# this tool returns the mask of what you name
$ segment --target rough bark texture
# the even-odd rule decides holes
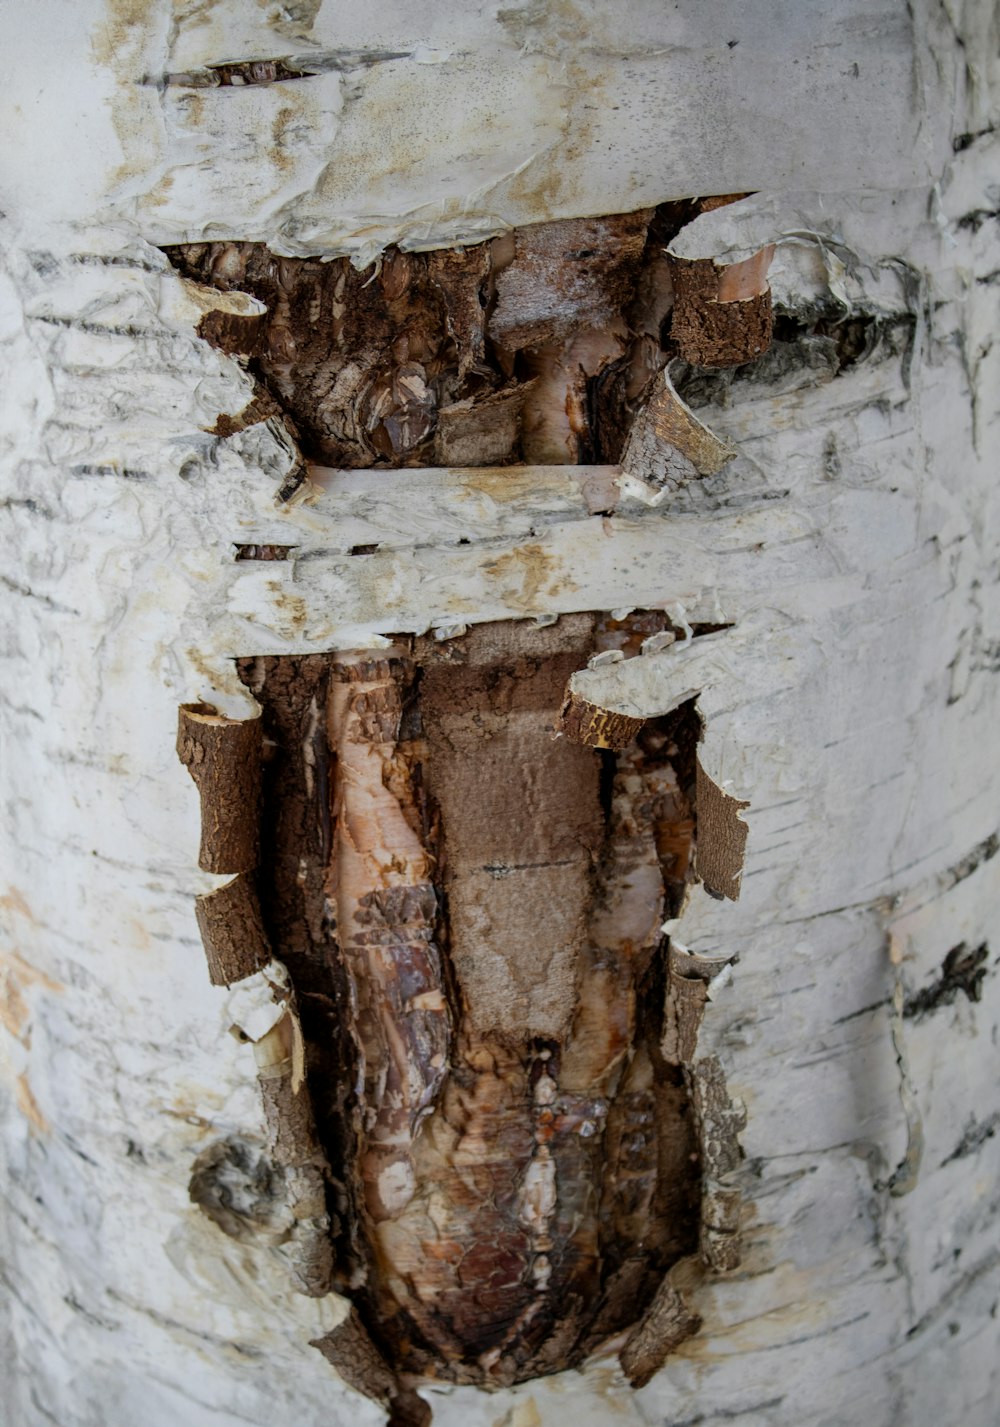
[[[578,614],[536,627],[506,623],[404,643],[382,655],[332,655],[324,668],[256,660],[241,669],[264,709],[270,749],[303,762],[299,776],[275,770],[263,820],[279,837],[261,876],[270,933],[303,998],[340,1010],[335,1037],[330,1015],[308,1021],[309,1069],[338,1186],[343,1275],[392,1370],[499,1386],[577,1364],[595,1345],[641,1318],[666,1268],[694,1249],[698,1159],[681,1062],[666,1063],[659,1050],[665,965],[661,921],[680,906],[692,863],[695,717],[689,709],[649,724],[566,694],[571,676],[592,658],[599,664],[667,646],[677,635],[662,611],[615,617]],[[464,253],[392,254],[363,285],[350,265],[281,260],[250,246],[185,247],[173,259],[192,277],[249,288],[266,306],[243,349],[311,455],[355,465],[463,456],[473,465],[530,457],[563,462],[629,428],[628,382],[663,364],[669,353],[643,336],[662,324],[664,254],[655,246],[675,212],[543,225]],[[695,457],[694,478],[715,474],[732,453],[699,427],[668,384],[656,394],[631,466],[660,490],[669,453],[683,445]],[[209,313],[198,332],[230,352],[251,320]],[[271,1139],[295,1107],[272,1101],[262,1080]],[[622,381],[587,385],[615,356]],[[308,742],[284,737],[307,706]],[[316,949],[301,967],[302,920]],[[295,868],[294,894],[281,868]]]
[[[190,244],[167,249],[170,260],[187,277],[225,292],[250,292],[267,307],[259,317],[209,311],[198,326],[201,335],[225,352],[242,355],[256,379],[255,396],[232,429],[285,412],[287,429],[309,460],[337,467],[461,465],[471,467],[617,460],[649,380],[675,352],[712,366],[691,343],[663,334],[671,319],[671,264],[664,247],[701,205],[693,202],[604,217],[535,225],[465,250],[411,254],[392,248],[371,272],[360,272],[347,260],[320,261],[277,257],[262,245],[234,243]],[[734,317],[727,363],[752,360],[765,350],[770,336],[770,296],[766,287],[753,301],[758,317],[751,336]],[[685,334],[717,287],[687,290],[678,331]],[[228,435],[232,420],[221,414],[212,430]],[[696,462],[701,475],[718,468],[712,460]]]
[[[703,1323],[636,1392],[609,1359],[509,1388],[419,1388],[439,1427],[646,1427],[667,1422],[776,1427],[873,1427],[995,1427],[1000,1120],[992,1046],[999,1036],[997,799],[1000,308],[997,238],[1000,66],[996,7],[978,0],[832,6],[604,3],[170,5],[161,0],[6,6],[0,322],[3,573],[4,888],[0,894],[0,1150],[3,1172],[0,1417],[12,1427],[257,1427],[275,1421],[381,1427],[387,1409],[356,1394],[310,1346],[344,1321],[343,1297],[293,1292],[294,1221],[269,1152],[250,1046],[226,1034],[231,996],[208,982],[193,905],[215,882],[196,868],[199,794],[173,753],[178,704],[208,702],[235,721],[257,713],[233,660],[295,661],[279,730],[291,753],[264,765],[282,827],[264,829],[262,915],[293,969],[319,1140],[349,1139],[356,1070],[338,1033],[347,980],[327,950],[324,767],[330,650],[387,653],[390,638],[609,610],[669,608],[672,627],[716,631],[579,673],[573,688],[597,707],[648,723],[698,696],[705,774],[751,809],[739,903],[693,891],[670,935],[695,958],[737,961],[711,979],[695,1065],[718,1057],[734,1100],[745,1101],[741,1267],[726,1276],[675,1267],[667,1281]],[[485,248],[529,227],[654,210],[635,289],[648,320],[621,313],[639,355],[622,367],[614,329],[522,351],[509,378],[487,345],[490,396],[463,395],[419,449],[425,463],[498,455],[516,428],[522,448],[616,462],[646,384],[668,352],[673,259],[734,267],[773,244],[774,338],[763,358],[731,368],[670,367],[677,396],[734,456],[717,473],[658,491],[607,466],[316,471],[306,487],[287,407],[265,405],[260,376],[196,334],[210,311],[265,328],[258,300],[179,275],[161,246],[237,242],[374,273],[382,253]],[[427,416],[402,354],[386,354],[390,418],[413,433]],[[267,860],[283,839],[309,847],[305,864]],[[327,1212],[347,1214],[348,1189],[330,1178]],[[743,192],[722,207],[672,197]],[[630,1303],[629,1261],[607,1283]],[[290,551],[283,559],[233,558],[247,548]],[[528,381],[544,420],[525,427]],[[623,1116],[614,1154],[635,1138]],[[277,488],[308,498],[274,508]]]
[[[661,1286],[648,1313],[641,1324],[630,1334],[621,1352],[622,1366],[632,1386],[636,1388],[644,1387],[663,1364],[668,1354],[701,1328],[701,1321],[686,1305],[682,1295],[666,1279]]]
[[[215,985],[228,985],[261,970],[271,959],[271,951],[264,928],[253,879],[247,873],[242,873],[216,891],[200,896],[196,902],[196,916],[207,958],[210,980]]]
[[[261,777],[261,730],[259,720],[236,721],[222,716],[211,704],[184,705],[179,712],[177,744],[178,755],[196,783],[201,799],[201,843],[198,866],[209,873],[250,873],[257,865],[259,853],[259,816]]]
[[[312,659],[301,668],[302,687],[327,690],[308,745],[280,738],[299,688],[295,660],[245,662],[274,749],[264,807],[264,825],[284,831],[261,873],[264,907],[276,909],[271,937],[283,957],[280,866],[296,866],[300,885],[326,885],[327,998],[340,1006],[332,1063],[354,1065],[353,1092],[341,1082],[329,1150],[345,1192],[340,1244],[345,1282],[354,1275],[356,1304],[392,1369],[461,1381],[501,1384],[564,1368],[641,1316],[665,1269],[696,1247],[699,1150],[680,1061],[667,1064],[659,1050],[665,948],[659,925],[683,903],[691,858],[697,717],[690,708],[642,726],[641,738],[616,756],[552,736],[569,675],[592,655],[630,649],[666,627],[656,612],[612,620],[582,614],[541,628],[517,624],[486,625],[447,641],[405,640],[384,657],[330,655],[324,680]],[[334,1097],[309,1044],[313,1095],[328,1106]],[[303,803],[300,766],[330,769]],[[319,847],[303,831],[329,818],[329,835]]]
[[[771,295],[765,275],[774,251],[771,246],[753,258],[724,269],[710,259],[672,259],[671,270],[674,292],[674,306],[671,330],[682,357],[695,365],[707,367],[728,367],[751,361],[761,356],[770,346],[773,322]]]

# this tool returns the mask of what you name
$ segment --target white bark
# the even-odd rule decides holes
[[[5,272],[2,279],[5,649],[2,707],[6,771],[1,1137],[8,1180],[0,1325],[9,1339],[2,1414],[11,1427],[380,1422],[307,1344],[344,1314],[343,1302],[295,1296],[280,1253],[228,1240],[186,1199],[192,1158],[219,1134],[260,1128],[252,1054],[226,1035],[225,993],[209,986],[195,926],[197,795],[172,750],[177,704],[207,698],[234,715],[251,711],[233,656],[369,644],[389,631],[667,601],[728,631],[585,676],[626,711],[653,712],[699,692],[707,772],[752,806],[743,898],[735,907],[696,892],[676,933],[695,952],[740,952],[733,978],[710,1006],[702,1036],[748,1107],[744,1268],[697,1291],[704,1326],[639,1393],[607,1362],[490,1397],[466,1389],[432,1393],[436,1424],[743,1422],[749,1427],[989,1425],[998,1325],[996,1041],[1000,999],[992,952],[981,996],[902,1023],[891,1000],[932,984],[950,947],[988,943],[1000,903],[998,784],[1000,305],[996,112],[998,21],[986,0],[908,7],[841,0],[820,19],[815,7],[627,4],[244,6],[42,2],[6,15]],[[393,240],[424,247],[476,240],[517,224],[750,188],[756,196],[703,215],[677,239],[678,254],[736,259],[775,240],[774,299],[798,311],[832,293],[851,313],[914,317],[910,355],[882,348],[829,381],[805,370],[739,388],[701,418],[740,455],[692,495],[650,506],[628,493],[607,518],[608,471],[525,472],[521,481],[401,471],[371,494],[362,473],[332,475],[311,501],[276,510],[271,497],[291,458],[270,425],[219,441],[202,430],[248,401],[248,378],[193,334],[206,295],[174,274],[155,244],[220,235],[265,239],[281,252],[349,253],[362,264]],[[315,78],[237,90],[139,84],[223,61],[280,56],[321,58]],[[299,557],[277,564],[232,561],[233,543],[294,544]],[[891,1181],[922,1129],[923,1153]]]

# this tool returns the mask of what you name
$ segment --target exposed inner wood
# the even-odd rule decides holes
[[[616,463],[649,384],[672,355],[711,365],[751,361],[765,350],[770,335],[770,298],[758,259],[727,269],[669,259],[664,248],[683,225],[716,200],[690,200],[627,214],[532,225],[472,248],[416,253],[389,249],[376,267],[360,273],[347,261],[275,257],[263,244],[228,242],[180,245],[166,251],[183,275],[222,290],[248,291],[267,305],[260,317],[209,311],[198,329],[212,344],[244,358],[257,380],[256,396],[239,415],[220,414],[212,432],[224,437],[279,414],[307,460],[334,467]]]
[[[280,1077],[262,1079],[271,1130],[278,1132],[280,1090],[302,1121],[284,1171],[309,1168],[307,1231],[324,1221],[315,1200],[316,1167],[323,1164],[340,1286],[354,1301],[351,1319],[318,1345],[345,1374],[406,1422],[421,1409],[403,1385],[407,1374],[494,1386],[574,1366],[604,1340],[631,1329],[628,1374],[639,1383],[698,1322],[663,1274],[696,1252],[734,1262],[736,1210],[726,1197],[732,1145],[712,1173],[721,1248],[705,1239],[700,1133],[712,1132],[728,1103],[698,1087],[691,1063],[705,997],[702,969],[668,965],[662,922],[677,913],[694,872],[697,718],[692,704],[646,723],[565,697],[569,678],[595,655],[630,656],[676,635],[662,610],[479,626],[454,638],[400,637],[391,649],[240,661],[241,676],[261,703],[266,741],[258,926],[236,887],[212,895],[199,910],[214,980],[252,972],[269,947],[291,975],[308,1072],[309,1121],[285,1056]],[[760,262],[688,295],[673,316],[675,266],[664,247],[703,206],[694,200],[636,213],[534,226],[467,250],[385,254],[378,267],[276,257],[260,245],[224,242],[171,249],[171,260],[190,279],[255,295],[267,309],[257,318],[209,311],[201,335],[244,361],[257,386],[243,413],[219,416],[212,433],[226,440],[256,421],[279,421],[304,458],[333,467],[506,466],[625,462],[654,491],[714,472],[732,453],[690,415],[660,373],[700,321],[738,362],[758,353],[768,296]],[[241,905],[247,972],[211,913],[228,897]],[[241,546],[237,558],[275,559],[285,550]],[[304,1235],[300,1277],[309,1280],[315,1239]],[[724,320],[689,311],[703,297],[725,311]]]
[[[640,1317],[670,1265],[697,1247],[700,1182],[697,1139],[684,1069],[661,1049],[666,972],[662,921],[677,910],[691,872],[698,721],[691,705],[645,727],[627,748],[615,754],[552,736],[569,674],[602,648],[633,647],[669,622],[652,611],[618,620],[579,614],[545,627],[511,622],[482,626],[452,641],[402,639],[389,654],[247,659],[240,672],[263,706],[264,729],[277,748],[265,771],[261,903],[275,955],[291,967],[306,1032],[310,1090],[336,1183],[341,1277],[374,1341],[394,1368],[458,1381],[506,1383],[565,1368]]]

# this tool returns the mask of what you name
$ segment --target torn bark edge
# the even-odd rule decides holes
[[[667,1273],[643,1319],[632,1329],[618,1355],[622,1367],[633,1388],[645,1387],[673,1350],[700,1330],[703,1320],[686,1302],[674,1280],[699,1275],[706,1268],[717,1275],[738,1268],[741,1258],[740,1225],[742,1194],[730,1178],[743,1157],[737,1134],[746,1126],[746,1109],[728,1095],[721,1063],[715,1056],[695,1060],[700,1025],[713,983],[726,972],[733,958],[703,957],[672,941],[668,949],[668,975],[661,1048],[665,1061],[683,1069],[693,1109],[702,1174],[699,1255],[682,1260]]]
[[[702,957],[671,940],[667,961],[667,982],[661,1048],[665,1061],[683,1068],[693,1108],[702,1174],[700,1226],[700,1254],[702,1262],[714,1273],[728,1272],[739,1266],[741,1191],[730,1179],[743,1158],[737,1135],[746,1127],[746,1111],[742,1104],[729,1098],[721,1062],[714,1056],[696,1059],[700,1026],[713,983],[726,972],[733,958]]]
[[[555,735],[565,735],[575,742],[591,748],[621,752],[634,740],[646,721],[606,709],[583,698],[567,686],[564,703],[554,726]]]
[[[698,1036],[706,1005],[710,997],[712,983],[732,965],[733,957],[703,957],[693,953],[672,938],[667,952],[667,984],[661,1045],[661,1051],[668,1064],[683,1066],[692,1064],[696,1056]]]
[[[289,1262],[296,1289],[307,1296],[322,1297],[331,1291],[334,1281],[334,1256],[326,1193],[330,1169],[317,1135],[305,1070],[305,1045],[289,975],[282,963],[272,960],[260,971],[240,981],[230,995],[229,1006],[233,1032],[239,1039],[252,1042],[265,1121],[268,1154],[284,1170],[287,1201],[295,1225],[282,1252]]]
[[[266,424],[274,437],[289,455],[290,465],[274,496],[274,506],[281,507],[309,493],[308,469],[299,445],[299,434],[294,423],[278,401],[260,380],[255,380],[252,399],[240,412],[233,415],[220,414],[209,433],[225,438],[256,424]],[[203,314],[195,329],[198,336],[226,355],[245,360],[258,354],[265,330],[264,313],[244,314],[214,306]],[[243,296],[250,300],[247,294],[227,294],[226,296]],[[189,283],[188,288],[198,287]]]
[[[668,1355],[683,1342],[697,1333],[703,1324],[700,1316],[690,1309],[668,1274],[660,1285],[645,1315],[629,1334],[619,1353],[619,1361],[632,1387],[637,1389],[645,1386],[662,1366]]]
[[[694,414],[678,395],[672,383],[668,367],[657,377],[650,398],[635,416],[621,460],[621,472],[616,481],[623,494],[631,495],[647,504],[657,504],[692,481],[718,474],[738,453],[734,448],[711,432]]]
[[[431,1410],[414,1390],[406,1386],[396,1375],[370,1337],[355,1309],[351,1308],[343,1322],[322,1337],[310,1341],[310,1345],[318,1349],[348,1386],[385,1408],[389,1412],[388,1427],[427,1427],[431,1419]]]
[[[743,1102],[730,1098],[721,1063],[717,1056],[707,1056],[684,1067],[694,1113],[702,1176],[700,1241],[699,1249],[702,1262],[714,1273],[730,1272],[739,1266],[741,1259],[740,1219],[742,1193],[732,1179],[744,1156],[738,1138],[748,1122]]]
[[[772,294],[765,278],[775,250],[771,243],[751,257],[729,265],[719,265],[712,258],[686,259],[667,253],[674,289],[674,306],[670,332],[683,358],[693,365],[705,367],[727,367],[753,361],[769,349],[773,328]]]
[[[196,916],[205,951],[211,983],[218,986],[230,985],[256,973],[272,960],[271,951],[264,927],[256,891],[250,876],[242,872],[230,882],[215,890],[197,897],[195,903]]]
[[[715,896],[735,901],[739,899],[749,827],[739,814],[751,805],[749,801],[737,798],[725,791],[706,773],[699,757],[696,761],[696,830],[695,869],[706,890]]]
[[[197,785],[201,801],[201,841],[198,865],[205,871],[224,875],[251,872],[257,865],[259,853],[259,812],[261,792],[262,725],[260,717],[239,721],[222,716],[212,705],[201,703],[180,706],[178,723],[177,754]]]

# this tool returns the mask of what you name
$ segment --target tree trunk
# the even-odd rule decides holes
[[[7,640],[2,702],[6,789],[2,1039],[4,1421],[13,1427],[359,1421],[540,1427],[544,1423],[990,1424],[998,1328],[996,1040],[999,1006],[991,921],[1000,904],[997,718],[998,209],[1000,23],[987,3],[882,8],[846,0],[823,18],[795,7],[532,5],[355,11],[319,0],[264,9],[44,2],[9,17],[3,336]]]

